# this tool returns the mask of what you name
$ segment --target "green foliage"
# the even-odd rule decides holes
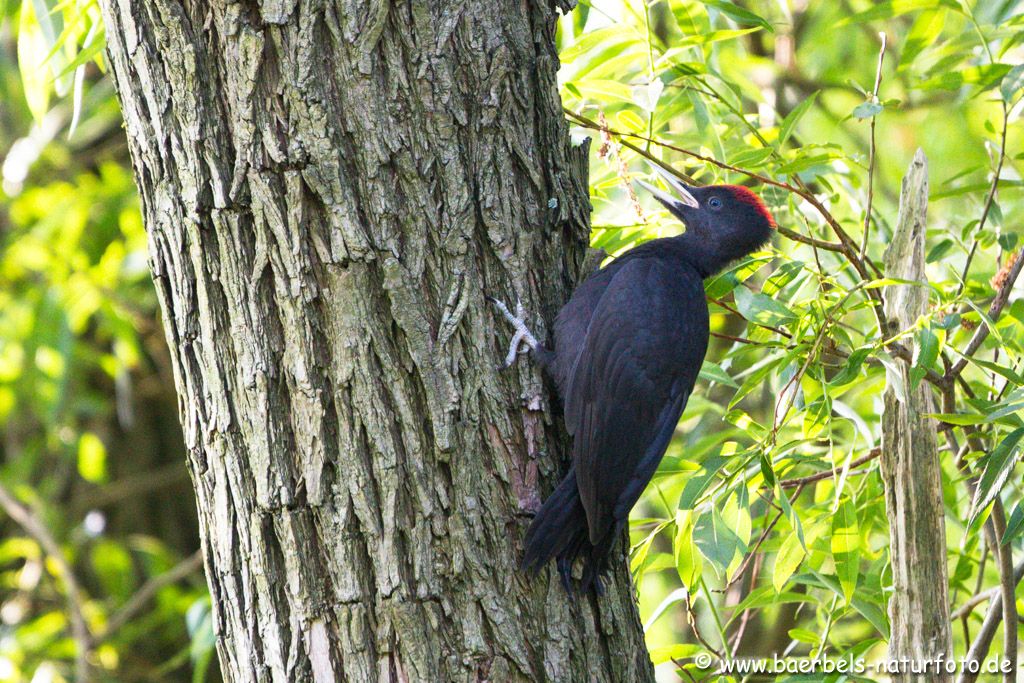
[[[5,503],[0,518],[0,681],[73,680],[78,656],[84,650],[93,681],[205,680],[212,671],[209,602],[201,575],[193,570],[162,586],[128,614],[120,612],[146,583],[175,568],[197,543],[194,511],[176,501],[187,481],[163,339],[157,319],[157,304],[146,262],[146,239],[111,86],[92,64],[102,64],[103,35],[96,2],[26,0],[0,4],[0,352],[0,484],[55,542],[51,549],[37,529],[12,519]],[[205,606],[205,626],[196,631],[186,617],[194,605]],[[83,647],[72,616],[79,611],[94,642]],[[66,563],[79,588],[72,593],[62,561]]]
[[[1022,216],[1021,163],[1022,18],[1015,2],[810,2],[804,8],[761,0],[739,3],[681,0],[594,0],[560,22],[562,98],[575,135],[599,136],[601,144],[591,165],[593,244],[613,254],[682,229],[661,207],[632,188],[633,178],[658,182],[644,157],[662,162],[698,184],[739,183],[754,185],[781,227],[773,245],[706,283],[715,337],[698,387],[660,470],[633,515],[633,564],[649,643],[659,662],[701,678],[691,659],[702,652],[769,656],[789,646],[796,653],[882,657],[888,635],[888,529],[879,462],[881,395],[898,347],[913,348],[911,382],[932,387],[952,436],[942,454],[952,597],[956,605],[999,579],[992,562],[983,562],[982,524],[995,500],[1011,506],[1021,497],[1019,454],[1024,306],[1018,299],[993,318],[988,311],[1016,257]],[[929,157],[931,181],[928,232],[929,313],[908,330],[881,330],[877,302],[886,284],[879,269],[895,223],[900,178],[919,145]],[[1024,513],[1017,504],[1002,540],[1020,554]],[[881,30],[889,37],[879,87],[875,89]],[[963,355],[980,327],[990,331],[976,352]],[[963,358],[966,364],[948,389],[940,381]],[[876,126],[872,190],[868,191],[872,122]],[[744,628],[762,633],[763,644],[739,638]],[[968,620],[973,631],[985,610],[979,606]],[[962,629],[955,629],[959,654],[967,648]]]
[[[55,94],[60,97],[71,96],[74,112],[70,129],[73,133],[81,111],[87,64],[94,63],[102,70],[105,36],[97,0],[21,0],[18,10],[18,58],[25,100],[36,121],[41,121],[49,109],[51,96]],[[12,9],[17,3],[10,0]],[[5,12],[0,11],[0,20]]]

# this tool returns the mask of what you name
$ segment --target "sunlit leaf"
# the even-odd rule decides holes
[[[988,456],[972,502],[968,525],[972,525],[979,514],[986,509],[1000,492],[1016,462],[1017,446],[1024,434],[1024,428],[1019,428],[1008,434]]]
[[[849,498],[844,498],[832,519],[832,526],[831,549],[837,573],[846,601],[849,605],[856,587],[859,574],[859,553],[860,541],[856,510],[853,501]]]

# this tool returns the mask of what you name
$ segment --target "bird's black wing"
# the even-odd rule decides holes
[[[565,401],[566,425],[575,438],[573,456],[580,496],[587,515],[591,543],[596,543],[614,523],[623,520],[657,467],[695,382],[708,345],[708,316],[701,277],[689,267],[657,258],[637,258],[623,264],[605,290],[593,312],[581,350],[568,379]]]

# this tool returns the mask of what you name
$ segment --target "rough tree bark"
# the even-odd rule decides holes
[[[175,369],[181,416],[198,505],[222,667],[229,681],[635,681],[652,679],[625,564],[620,562],[605,598],[571,604],[548,573],[532,586],[515,570],[528,513],[553,483],[566,455],[566,437],[550,417],[548,396],[537,370],[526,362],[503,375],[496,371],[509,331],[485,304],[484,292],[523,300],[541,333],[579,274],[589,229],[585,148],[570,146],[556,89],[555,8],[545,0],[514,3],[352,0],[101,0],[112,72],[118,87],[150,241],[150,256]]]
[[[897,360],[898,367],[888,369],[888,381],[884,396],[881,467],[885,487],[890,533],[890,559],[893,577],[893,593],[889,603],[891,629],[889,656],[891,661],[948,663],[952,659],[945,535],[940,466],[934,419],[924,416],[935,411],[930,387],[919,380],[914,388],[909,365]],[[884,256],[886,277],[925,282],[925,246],[928,187],[927,161],[922,151],[918,149],[903,181],[896,229]],[[897,284],[886,287],[885,317],[894,331],[911,328],[928,309],[928,290],[926,286]],[[894,681],[952,681],[945,668],[933,670],[923,676],[905,672],[892,677]]]

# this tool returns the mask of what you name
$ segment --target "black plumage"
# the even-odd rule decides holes
[[[695,384],[708,345],[709,321],[702,280],[767,243],[775,223],[759,199],[746,187],[725,185],[693,188],[665,176],[676,197],[644,184],[688,229],[678,237],[654,240],[632,249],[589,277],[575,292],[556,318],[553,349],[537,344],[523,322],[498,304],[518,329],[509,362],[520,340],[526,341],[554,379],[562,396],[566,426],[574,438],[572,465],[564,480],[544,503],[527,532],[522,567],[537,573],[548,561],[556,557],[566,590],[571,592],[571,568],[577,557],[584,561],[581,589],[594,585],[600,590],[600,574],[606,570],[611,546],[619,536],[630,511],[657,468]]]

